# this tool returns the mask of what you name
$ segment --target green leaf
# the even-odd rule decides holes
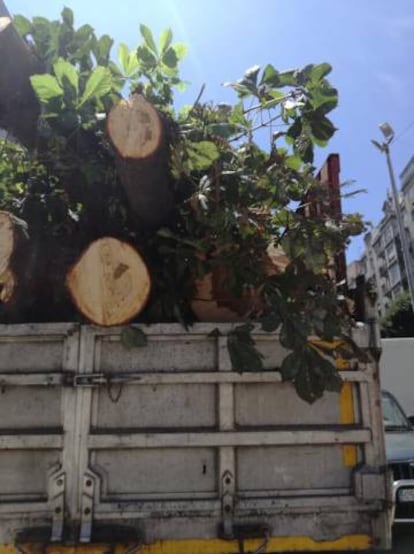
[[[109,69],[98,65],[89,77],[86,83],[84,92],[80,100],[79,107],[83,106],[87,102],[92,99],[98,99],[107,94],[111,91],[112,87],[112,77],[111,73]]]
[[[32,23],[28,19],[21,15],[17,15],[13,17],[13,24],[15,27],[20,36],[24,37],[32,32]]]
[[[82,42],[85,42],[89,40],[94,33],[94,31],[93,27],[88,24],[85,24],[76,30],[75,35],[75,40],[77,44],[81,45]]]
[[[263,364],[262,360],[263,356],[256,350],[254,341],[250,334],[253,326],[247,325],[243,325],[236,328],[229,333],[227,341],[228,349],[233,370],[238,372],[257,371],[263,371]]]
[[[130,77],[134,75],[139,69],[139,63],[136,50],[134,50],[130,52],[127,69],[127,76]]]
[[[276,106],[281,103],[285,98],[286,100],[286,96],[283,92],[274,90],[276,91],[269,91],[264,94],[261,99],[262,104],[268,109],[272,108]],[[269,99],[269,97],[273,98],[274,99]]]
[[[38,98],[41,103],[48,103],[51,99],[59,97],[63,95],[63,90],[54,76],[47,74],[43,74],[41,75],[34,75],[30,77],[31,84]]]
[[[138,62],[140,62],[145,66],[152,68],[150,67],[155,67],[157,64],[157,59],[154,55],[148,48],[148,47],[144,45],[145,46],[139,46],[137,49],[137,56]]]
[[[294,121],[294,122],[289,128],[287,132],[287,136],[293,139],[295,139],[301,135],[302,131],[302,119],[298,116]]]
[[[110,36],[105,34],[106,35],[101,36],[96,45],[95,52],[96,57],[97,61],[97,64],[103,66],[107,66],[109,62],[110,56],[110,52],[114,41]]]
[[[300,86],[308,86],[309,82],[311,78],[311,73],[314,67],[314,64],[309,64],[296,72],[297,84]]]
[[[148,49],[156,55],[158,54],[157,47],[154,40],[151,30],[146,26],[142,23],[140,26],[140,31],[145,41],[145,43]]]
[[[74,21],[74,16],[73,12],[70,8],[66,7],[62,10],[61,15],[62,19],[64,23],[70,27],[73,27]]]
[[[161,33],[159,41],[159,51],[161,55],[163,55],[171,45],[173,34],[170,28],[164,29]]]
[[[139,68],[139,62],[137,58],[137,54],[135,50],[130,52],[126,44],[120,43],[118,50],[118,57],[123,73],[125,77],[132,77],[136,72]]]
[[[183,43],[176,43],[172,45],[172,47],[174,50],[179,61],[184,57],[187,55],[188,49],[187,45],[186,45]]]
[[[277,314],[273,312],[272,312],[268,314],[267,314],[262,317],[260,321],[262,330],[266,332],[275,332],[280,326],[282,322],[282,321],[281,317]]]
[[[270,64],[268,64],[264,69],[260,83],[263,84],[267,85],[271,87],[277,87],[280,85],[279,72]]]
[[[295,388],[299,397],[311,404],[313,403],[322,396],[325,388],[324,383],[322,378],[314,372],[304,356],[300,369],[294,379]]]
[[[245,71],[244,78],[245,79],[251,81],[255,84],[257,83],[258,74],[260,70],[260,66],[259,65],[255,65]]]
[[[334,392],[340,392],[343,382],[335,365],[314,347],[308,345],[306,354],[310,370],[320,377],[321,380],[325,389]]]
[[[283,359],[280,371],[283,381],[293,381],[298,373],[300,369],[302,362],[302,358],[298,352],[291,352]]]
[[[192,169],[197,170],[204,170],[209,168],[220,156],[219,152],[216,145],[212,142],[208,141],[201,141],[196,143],[190,143],[187,148],[187,152]]]
[[[286,166],[293,170],[298,171],[302,165],[302,160],[299,156],[293,155],[294,156],[290,156],[286,157],[285,162]]]
[[[142,347],[147,346],[147,338],[144,332],[140,329],[136,327],[129,326],[122,329],[121,336],[121,341],[123,345],[126,349],[138,348]]]
[[[335,133],[336,129],[330,120],[319,112],[315,111],[310,121],[310,125],[312,134],[315,138],[321,141],[326,141],[330,139],[334,133]]]
[[[280,333],[280,341],[282,345],[286,348],[290,349],[295,350],[303,348],[306,343],[308,331],[298,315],[293,314],[289,314],[289,317],[285,318],[282,325]]]
[[[75,66],[70,63],[62,58],[59,58],[53,67],[54,72],[59,83],[64,89],[65,85],[65,81],[69,83],[77,94],[79,85],[79,77],[78,72]]]
[[[293,86],[297,85],[297,72],[294,70],[288,70],[279,73],[279,82],[278,86],[280,87],[287,86]]]
[[[312,81],[319,81],[328,75],[332,70],[332,66],[328,63],[320,63],[322,64],[314,65],[312,68],[310,72],[310,77]]]
[[[185,92],[185,91],[187,87],[187,83],[186,81],[182,81],[180,80],[176,85],[178,91],[181,92]]]
[[[336,89],[332,87],[324,81],[321,83],[319,83],[315,86],[310,87],[309,92],[309,101],[312,106],[315,110],[320,108],[320,112],[326,115],[336,107],[338,103],[338,93]]]
[[[162,58],[162,62],[168,67],[174,69],[172,68],[176,68],[178,63],[178,59],[175,51],[173,48],[169,48],[165,53]]]
[[[51,58],[51,40],[52,30],[56,37],[56,29],[61,28],[58,21],[55,26],[45,18],[41,17],[34,17],[32,21],[32,28],[31,33],[35,46],[36,53],[42,61],[49,62]]]
[[[125,74],[127,73],[128,64],[129,60],[129,55],[130,55],[128,46],[124,43],[120,43],[118,49],[118,59],[122,69]]]

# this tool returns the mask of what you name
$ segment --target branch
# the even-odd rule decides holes
[[[277,99],[274,98],[262,104],[258,104],[246,109],[243,113],[246,114],[256,110],[264,109],[273,107],[274,103],[276,102],[278,103],[288,99],[292,97],[292,93],[290,93],[286,95]]]
[[[241,138],[246,135],[254,132],[262,128],[266,127],[273,122],[279,119],[281,119],[281,115],[280,114],[271,118],[265,122],[258,125],[250,129],[247,129],[238,135],[228,140],[228,142],[231,142],[239,140]]]

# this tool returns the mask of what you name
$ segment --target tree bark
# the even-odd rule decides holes
[[[0,302],[7,306],[8,311],[13,310],[18,303],[19,286],[24,288],[24,283],[27,278],[26,265],[28,240],[27,227],[26,223],[13,215],[5,211],[0,211]]]
[[[0,17],[11,17],[9,12],[3,0],[0,0]]]
[[[145,306],[149,296],[151,285],[149,273],[145,263],[136,250],[128,244],[111,237],[104,237],[91,243],[68,272],[66,282],[72,298],[80,312],[89,320],[96,324],[106,326],[123,324],[135,317]]]
[[[42,73],[43,69],[41,64],[30,51],[26,44],[18,34],[9,15],[0,16],[0,57],[1,61],[0,78],[0,127],[6,130],[16,139],[29,148],[33,147],[35,143],[37,121],[40,111],[40,105],[30,84],[30,76],[37,73]],[[0,14],[8,13],[2,2],[0,8]]]
[[[146,227],[157,227],[168,222],[173,209],[173,197],[169,180],[169,148],[165,122],[156,109],[142,95],[136,94],[127,100],[123,100],[111,110],[108,116],[107,127],[108,135],[117,152],[117,165],[119,174],[131,208]]]

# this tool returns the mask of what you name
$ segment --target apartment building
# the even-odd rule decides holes
[[[350,287],[358,274],[364,274],[367,281],[369,281],[375,286],[377,294],[377,308],[379,317],[383,316],[393,300],[404,290],[408,290],[406,271],[402,253],[400,236],[392,196],[388,193],[382,209],[383,216],[379,224],[364,236],[365,252],[361,259],[348,265],[348,280]],[[414,271],[414,155],[404,169],[400,176],[401,185],[400,192],[400,204],[405,230],[410,252],[410,263],[411,271]]]

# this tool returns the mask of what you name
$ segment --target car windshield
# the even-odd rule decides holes
[[[382,405],[383,421],[385,430],[406,430],[410,429],[410,425],[404,413],[392,395],[388,393],[382,393]]]

